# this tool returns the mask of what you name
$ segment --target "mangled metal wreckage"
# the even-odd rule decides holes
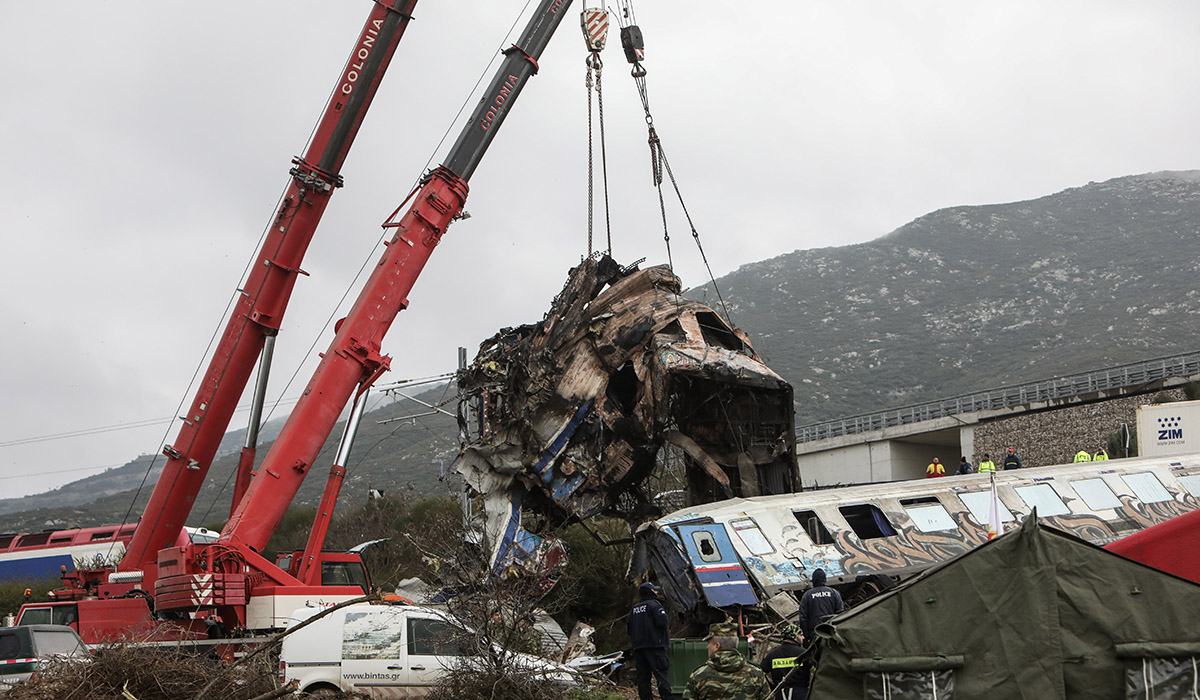
[[[537,513],[556,526],[600,515],[622,517],[634,526],[662,515],[662,496],[681,492],[687,506],[733,497],[790,493],[799,487],[795,456],[792,387],[762,362],[742,332],[732,328],[707,305],[682,297],[681,282],[667,267],[624,268],[607,256],[590,257],[570,272],[568,281],[541,322],[503,330],[483,343],[473,363],[459,373],[459,386],[465,397],[458,413],[464,444],[456,468],[484,506],[476,515],[495,572],[518,571],[547,573],[548,562],[560,561],[561,548],[523,529],[522,510]]]

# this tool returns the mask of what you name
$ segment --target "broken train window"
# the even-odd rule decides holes
[[[637,403],[640,381],[636,374],[633,364],[626,361],[610,378],[606,390],[606,397],[619,408],[620,412],[628,415],[632,414]]]
[[[1141,472],[1143,473],[1126,474],[1121,477],[1142,503],[1150,503],[1168,501],[1172,499],[1170,492],[1166,489],[1158,478],[1152,472]]]
[[[858,537],[863,540],[867,539],[896,536],[896,531],[884,513],[876,506],[872,504],[860,504],[839,507],[839,511],[845,518],[848,524]]]
[[[712,534],[703,530],[699,530],[692,533],[692,538],[701,559],[706,562],[719,562],[722,558]]]
[[[803,510],[801,511],[793,511],[794,516],[809,536],[813,543],[818,545],[833,544],[834,539],[815,512],[811,510]]]
[[[865,700],[954,700],[954,677],[952,669],[917,671],[894,671],[864,674],[863,695]]]
[[[722,371],[712,375],[674,372],[669,377],[670,419],[681,433],[695,443],[694,453],[687,458],[688,489],[691,503],[698,504],[723,500],[731,495],[741,497],[795,492],[796,483],[790,387],[765,387],[741,381],[729,381],[732,377]],[[718,482],[718,478],[729,483],[728,492]]]
[[[736,334],[732,332],[720,317],[711,312],[695,312],[695,318],[701,330],[705,343],[711,346],[720,347],[737,352],[743,352],[744,344]]]

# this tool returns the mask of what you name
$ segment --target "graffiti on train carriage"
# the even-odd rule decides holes
[[[986,543],[991,493],[988,475],[959,475],[931,484],[923,480],[856,486],[786,495],[755,497],[691,506],[640,528],[638,562],[653,562],[661,577],[678,581],[665,594],[693,607],[718,598],[717,589],[722,583],[696,573],[712,567],[696,557],[691,539],[709,531],[713,537],[727,536],[742,567],[721,562],[724,569],[743,569],[758,602],[787,607],[780,597],[794,597],[810,586],[810,573],[821,567],[829,574],[831,584],[847,587],[898,580]],[[997,476],[1001,516],[1006,528],[1025,520],[1035,507],[1040,521],[1100,546],[1200,507],[1200,454],[1184,457],[1111,460],[1100,470],[1093,464],[1030,468]],[[673,552],[687,536],[688,546]]]

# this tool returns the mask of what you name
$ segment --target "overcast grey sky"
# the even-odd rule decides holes
[[[176,3],[141,0],[33,2],[0,2],[0,74],[6,99],[0,115],[3,260],[0,367],[0,497],[40,492],[157,450],[177,429],[164,421],[190,400],[189,382],[286,183],[290,158],[301,152],[369,10],[369,0]],[[646,38],[646,66],[655,121],[716,275],[789,251],[869,241],[939,207],[1022,200],[1114,176],[1199,167],[1200,4],[1182,0],[1008,0],[677,2],[639,0],[634,7]],[[471,183],[470,219],[454,226],[430,261],[384,346],[394,359],[387,381],[451,371],[458,345],[471,348],[502,327],[538,320],[586,248],[586,102],[583,49],[576,2]],[[431,157],[439,163],[447,145],[434,150],[525,3],[506,0],[422,0],[343,170],[347,186],[335,194],[308,255],[281,333],[271,396],[296,397],[316,363],[310,358],[291,387],[284,386],[312,345],[325,349],[333,332],[319,333],[364,261],[378,258],[379,223],[400,203]],[[666,261],[640,107],[615,35],[604,56],[615,257]],[[670,211],[675,268],[689,287],[707,280],[684,220]]]

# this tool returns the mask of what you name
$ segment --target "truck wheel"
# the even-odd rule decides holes
[[[341,689],[335,686],[327,684],[317,684],[305,690],[305,695],[310,698],[324,700],[337,697],[341,697],[342,693]]]

